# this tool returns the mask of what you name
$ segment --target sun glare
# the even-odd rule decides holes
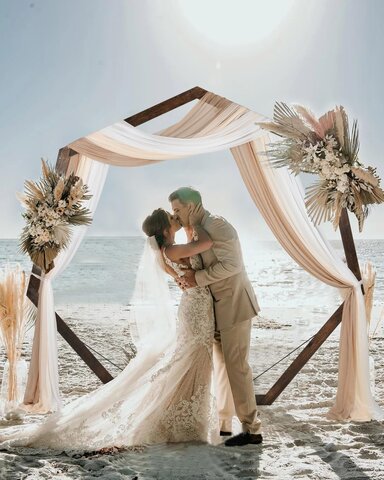
[[[181,14],[185,19],[196,31],[201,36],[219,46],[226,47],[234,47],[251,45],[267,38],[280,26],[292,7],[294,0],[222,0],[218,1],[212,0],[179,0],[178,4]]]

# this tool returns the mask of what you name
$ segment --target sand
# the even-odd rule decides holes
[[[262,445],[231,448],[198,444],[160,445],[121,453],[76,455],[72,457],[59,453],[34,454],[34,450],[20,449],[15,452],[0,452],[0,479],[86,479],[90,478],[115,479],[347,479],[384,479],[384,422],[353,423],[340,423],[327,420],[325,416],[335,395],[337,382],[338,329],[322,347],[272,406],[259,407],[263,428],[264,441]],[[254,324],[250,360],[256,376],[266,368],[312,335],[328,317],[332,309],[323,307],[305,311],[301,309],[264,309],[263,316]],[[81,338],[118,365],[125,366],[129,340],[126,322],[128,307],[123,305],[79,304],[58,306],[58,310]],[[65,403],[95,388],[99,382],[72,350],[60,338],[59,347],[60,386]],[[375,363],[375,396],[380,405],[384,408],[384,363],[383,324],[371,341],[370,351]],[[290,358],[258,379],[255,388],[258,393],[264,393],[289,363]],[[105,366],[115,375],[120,371],[103,360]],[[381,311],[381,306],[374,309],[373,319],[374,325]],[[24,417],[25,422],[38,421],[38,416]],[[2,420],[0,429],[12,423]],[[26,353],[30,344],[30,335],[26,342]]]

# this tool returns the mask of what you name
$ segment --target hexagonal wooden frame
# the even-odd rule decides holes
[[[258,405],[271,405],[341,322],[343,307],[343,302],[283,373],[267,393],[255,395]],[[202,98],[207,91],[200,87],[195,87],[125,119],[126,122],[136,127],[159,116],[194,100]],[[103,383],[109,382],[113,377],[56,312],[57,327],[58,331],[69,344]],[[360,281],[361,275],[347,210],[344,209],[340,218],[339,227],[347,264],[356,277]],[[59,150],[56,165],[57,170],[63,174],[75,168],[78,161],[79,155],[73,150],[68,147],[64,147]],[[40,275],[40,269],[34,265],[28,288],[27,295],[37,307],[40,279],[32,274]]]

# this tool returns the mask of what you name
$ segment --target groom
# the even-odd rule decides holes
[[[228,439],[224,445],[233,446],[261,443],[263,438],[260,433],[261,423],[257,416],[257,410],[253,385],[252,371],[248,363],[251,331],[251,320],[260,310],[253,290],[244,267],[239,239],[236,231],[224,218],[212,215],[202,207],[201,193],[189,187],[182,187],[172,193],[169,197],[175,215],[184,227],[200,224],[207,231],[213,242],[212,248],[201,254],[204,269],[199,271],[187,270],[183,278],[186,287],[209,286],[213,297],[215,314],[214,363],[217,391],[217,397],[221,435],[232,435],[232,417],[236,414],[242,424],[242,433]]]

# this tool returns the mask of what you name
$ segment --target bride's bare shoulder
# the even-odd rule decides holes
[[[171,246],[164,247],[162,248],[162,252],[169,260],[174,261],[176,262],[180,260],[181,257],[180,256],[178,245],[169,245]]]

